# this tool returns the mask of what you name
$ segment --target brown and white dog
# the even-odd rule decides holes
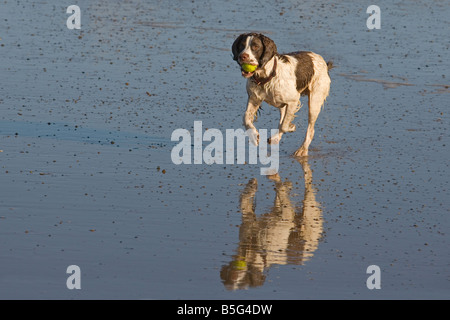
[[[248,95],[247,108],[244,117],[244,124],[246,129],[250,129],[250,140],[257,146],[259,142],[259,134],[253,123],[255,116],[263,101],[279,109],[280,113],[279,132],[270,138],[268,142],[274,144],[278,143],[284,133],[295,131],[296,127],[292,122],[295,114],[301,107],[300,100],[300,95],[308,95],[309,117],[307,132],[303,144],[293,155],[298,156],[307,156],[309,147],[314,135],[314,126],[325,100],[328,96],[331,82],[328,72],[332,67],[332,62],[326,63],[321,56],[312,52],[296,52],[285,54],[278,54],[274,41],[264,35],[255,33],[246,33],[239,36],[234,42],[232,46],[233,59],[241,66],[245,63],[257,66],[256,70],[252,72],[246,72],[241,67],[242,75],[248,79],[246,87]]]

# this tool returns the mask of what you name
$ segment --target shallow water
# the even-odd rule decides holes
[[[244,299],[450,299],[449,208],[449,115],[449,4],[444,1],[378,1],[382,14],[381,30],[366,29],[366,6],[356,1],[334,4],[323,1],[279,1],[240,11],[243,2],[199,1],[78,1],[82,12],[81,31],[66,28],[66,7],[45,2],[2,2],[0,13],[0,94],[0,299]],[[195,121],[202,121],[203,128],[240,129],[246,100],[245,83],[231,55],[230,46],[237,35],[247,31],[264,32],[275,41],[280,51],[311,50],[334,62],[331,92],[316,125],[316,133],[308,159],[296,160],[290,156],[302,142],[307,120],[307,106],[302,107],[296,119],[297,132],[282,136],[278,176],[260,176],[260,165],[220,164],[173,165],[171,133],[178,128],[192,130]],[[264,104],[256,126],[269,129],[277,125],[278,111]],[[82,290],[67,290],[68,265],[80,266]],[[368,290],[366,268],[377,264],[381,270],[381,289]]]

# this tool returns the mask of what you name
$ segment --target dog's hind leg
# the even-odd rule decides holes
[[[314,128],[315,124],[325,100],[328,95],[330,83],[328,80],[323,83],[319,84],[319,86],[310,91],[308,101],[309,111],[308,126],[306,134],[304,141],[302,145],[293,155],[301,157],[304,156],[308,156],[308,151],[310,144],[313,139],[315,131]]]

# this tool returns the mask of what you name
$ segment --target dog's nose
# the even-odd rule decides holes
[[[247,59],[248,61],[249,56],[250,55],[246,53],[242,53],[240,56],[240,60],[246,61]]]

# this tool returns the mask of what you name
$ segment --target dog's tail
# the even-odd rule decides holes
[[[328,71],[335,67],[333,63],[333,61],[328,61],[327,64]]]

